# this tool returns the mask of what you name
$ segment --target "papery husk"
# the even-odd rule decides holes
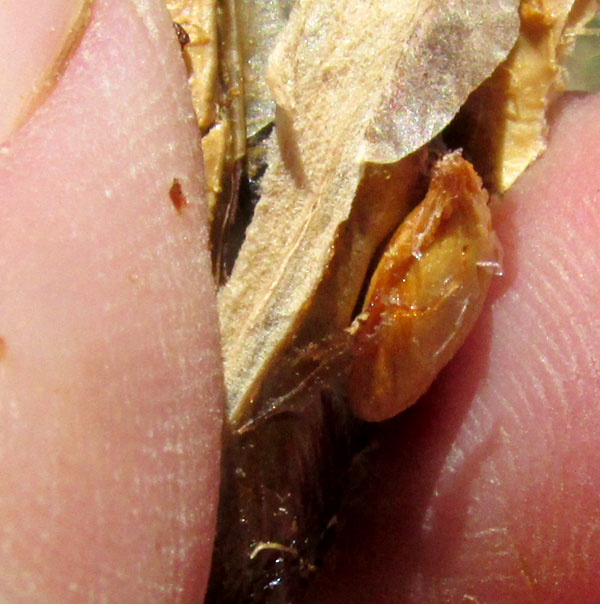
[[[491,78],[472,94],[452,126],[449,138],[453,145],[463,147],[467,156],[475,165],[487,187],[496,192],[505,192],[526,168],[545,150],[548,132],[547,113],[553,102],[565,88],[565,72],[563,64],[574,43],[577,35],[599,9],[598,0],[523,0],[520,7],[521,26],[518,40],[506,61],[500,65]]]
[[[263,382],[278,381],[269,374],[297,345],[297,334],[307,334],[318,340],[327,336],[312,320],[331,329],[351,317],[373,252],[413,205],[419,173],[397,166],[388,168],[406,173],[406,179],[390,202],[379,209],[387,226],[375,235],[367,230],[351,244],[341,242],[349,231],[362,231],[351,223],[356,215],[368,215],[375,196],[357,194],[362,177],[372,174],[369,163],[416,162],[403,158],[419,149],[449,123],[471,91],[487,78],[512,47],[518,32],[517,1],[495,0],[485,2],[415,1],[401,4],[388,0],[374,5],[366,0],[338,0],[326,3],[310,0],[298,1],[271,59],[268,80],[278,106],[276,121],[277,137],[272,141],[268,170],[262,182],[262,196],[230,279],[218,294],[229,414],[231,425],[242,425],[261,405]],[[347,263],[361,268],[340,279],[337,271]],[[318,294],[319,290],[335,301],[330,315]],[[345,262],[335,259],[338,252],[345,254]]]
[[[183,49],[185,59],[188,69],[193,104],[200,130],[204,133],[215,123],[217,116],[217,90],[219,66],[218,32],[217,17],[217,0],[165,0],[173,21],[182,27],[189,38]]]

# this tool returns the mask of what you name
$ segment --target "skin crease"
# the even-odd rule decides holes
[[[0,152],[0,272],[3,276],[0,314],[0,602],[199,602],[209,568],[217,484],[220,382],[212,300],[199,195],[197,142],[169,22],[156,2],[117,0],[97,0],[91,25],[67,72],[46,103]],[[547,155],[523,176],[497,212],[496,223],[505,248],[505,276],[495,282],[489,305],[471,337],[431,391],[415,408],[378,428],[379,447],[366,464],[367,482],[340,517],[339,542],[305,601],[313,603],[494,602],[595,602],[600,600],[599,457],[597,450],[600,323],[597,316],[599,247],[598,237],[600,97],[576,101],[559,116]],[[190,203],[180,214],[170,204],[168,191],[176,175]]]
[[[169,17],[159,1],[96,0],[89,28],[61,80],[43,106],[0,149],[0,407],[0,598],[1,602],[201,602],[208,574],[215,524],[223,392],[214,295],[208,256],[198,140],[183,66]],[[168,193],[176,177],[187,202],[178,210]]]

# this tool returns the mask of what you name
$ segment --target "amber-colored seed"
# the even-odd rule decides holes
[[[371,281],[362,313],[351,328],[354,335],[353,364],[349,382],[349,396],[354,412],[363,419],[377,421],[391,417],[414,403],[428,388],[437,374],[455,353],[468,334],[480,312],[493,273],[499,270],[500,247],[492,227],[487,194],[471,164],[455,152],[444,157],[435,166],[428,192],[423,202],[412,211],[395,233],[376,269]]]

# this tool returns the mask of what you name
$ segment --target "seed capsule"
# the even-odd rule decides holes
[[[349,396],[354,413],[363,419],[377,421],[391,417],[414,403],[425,391],[466,338],[481,310],[493,273],[499,269],[500,247],[493,229],[488,204],[488,195],[472,165],[455,152],[442,158],[434,168],[428,193],[422,203],[412,211],[395,233],[376,269],[370,283],[362,313],[353,324],[354,344],[352,367],[349,383]]]

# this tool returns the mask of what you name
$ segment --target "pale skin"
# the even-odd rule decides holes
[[[221,391],[213,289],[209,274],[196,138],[176,42],[159,2],[137,2],[147,12],[140,13],[130,0],[97,0],[91,26],[55,91],[0,152],[0,339],[0,602],[199,602],[204,591],[212,545],[218,477]],[[521,179],[497,212],[496,224],[505,248],[505,277],[497,280],[476,330],[427,397],[412,410],[380,427],[382,445],[373,459],[364,498],[369,505],[353,507],[340,529],[340,540],[306,602],[591,602],[600,598],[600,502],[600,455],[597,448],[600,330],[597,310],[600,214],[600,97],[574,101],[558,118],[548,154]],[[168,194],[177,177],[188,202],[178,211]]]

